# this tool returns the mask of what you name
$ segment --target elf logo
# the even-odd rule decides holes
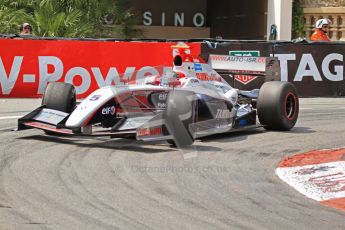
[[[111,114],[109,115],[114,115],[116,110],[115,106],[110,106],[112,107],[107,107],[102,109],[102,114],[104,115],[108,115]]]

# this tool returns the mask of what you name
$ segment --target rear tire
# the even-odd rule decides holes
[[[289,130],[294,127],[298,117],[299,109],[299,103],[298,98],[297,91],[293,84],[289,82],[280,82],[274,81],[264,83],[260,90],[258,99],[257,104],[257,109],[259,121],[263,125],[265,129],[272,130],[280,130],[284,131]]]
[[[52,82],[47,85],[42,101],[42,105],[45,105],[47,109],[52,109],[57,110],[68,113],[71,113],[74,109],[76,105],[76,92],[74,87],[72,84],[59,82]]]
[[[193,144],[194,140],[191,134],[189,129],[189,125],[193,122],[193,118],[194,114],[196,97],[194,93],[189,91],[174,90],[169,92],[167,100],[167,108],[164,114],[165,124],[169,132],[173,136],[173,140],[168,140],[168,142],[174,146],[180,147],[189,146]]]

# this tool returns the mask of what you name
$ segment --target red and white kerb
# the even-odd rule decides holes
[[[308,197],[318,201],[322,204],[344,211],[345,211],[345,148],[341,149],[336,149],[316,150],[286,158],[281,162],[276,170],[276,174],[285,182],[301,193]]]

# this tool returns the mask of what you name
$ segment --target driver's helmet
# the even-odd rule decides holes
[[[328,19],[321,19],[317,20],[317,21],[315,25],[316,28],[318,29],[322,28],[323,25],[327,25],[331,24],[331,21]]]

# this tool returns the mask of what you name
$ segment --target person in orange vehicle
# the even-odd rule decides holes
[[[311,36],[310,40],[313,41],[326,41],[330,42],[331,41],[327,34],[330,23],[330,20],[328,19],[319,19],[316,23],[315,28],[316,26],[316,29],[314,33]]]

